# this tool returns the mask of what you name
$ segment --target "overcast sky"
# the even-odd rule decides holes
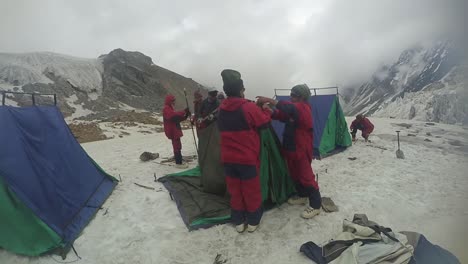
[[[454,35],[459,35],[466,22],[464,18],[464,0],[299,0],[290,1],[270,0],[233,1],[229,0],[158,1],[154,0],[0,0],[0,52],[16,52],[49,51],[84,57],[93,58],[117,48],[141,52],[153,58],[154,63],[191,78],[203,84],[222,87],[220,73],[223,68],[233,68],[241,72],[249,95],[261,94],[272,95],[273,88],[289,88],[296,83],[305,83],[314,87],[335,85],[346,86],[366,80],[378,66],[396,60],[401,51],[415,44]]]

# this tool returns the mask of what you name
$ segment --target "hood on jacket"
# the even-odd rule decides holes
[[[250,101],[248,100],[243,98],[235,97],[229,97],[225,99],[224,99],[221,104],[220,107],[221,110],[228,111],[234,111],[236,110],[244,104]]]
[[[167,94],[169,95],[166,95],[165,99],[165,103],[164,101],[165,105],[171,106],[169,105],[173,104],[171,103],[175,101],[175,96],[171,94]]]

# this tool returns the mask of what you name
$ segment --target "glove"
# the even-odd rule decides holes
[[[215,115],[211,114],[207,116],[207,120],[211,121],[214,120],[214,116]]]

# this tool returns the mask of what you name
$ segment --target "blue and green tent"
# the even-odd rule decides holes
[[[339,102],[338,94],[329,94],[325,95],[312,95],[309,101],[312,111],[313,124],[314,142],[314,157],[319,159],[333,154],[344,149],[352,144],[351,137],[347,125],[344,114]],[[284,129],[284,124],[278,121],[273,121],[272,124],[279,139],[282,140],[282,137]],[[291,96],[278,95],[274,96],[276,100],[289,100]]]
[[[62,115],[56,106],[40,106],[22,107],[0,106],[0,248],[22,255],[35,256],[53,252],[63,255],[71,248],[72,244],[112,192],[117,182],[113,177],[105,173],[86,153],[77,141],[66,124]]]

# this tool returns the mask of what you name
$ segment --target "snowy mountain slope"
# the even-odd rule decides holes
[[[54,82],[49,75],[60,76],[66,80],[72,85],[81,89],[87,92],[93,92],[102,93],[102,79],[101,75],[103,71],[102,62],[98,59],[86,59],[80,58],[48,52],[40,52],[36,53],[12,54],[4,53],[0,53],[0,79],[6,82],[19,86],[31,83],[50,83]]]
[[[373,116],[382,117],[392,117],[445,123],[454,124],[459,123],[468,124],[468,86],[466,88],[468,72],[468,65],[462,65],[454,68],[441,80],[424,87],[421,91],[405,93],[403,97],[397,97],[392,101],[386,102],[380,105],[378,109],[374,112]]]
[[[421,232],[431,241],[451,251],[465,264],[468,260],[467,248],[468,230],[464,227],[468,221],[468,197],[466,191],[468,186],[466,152],[468,130],[464,127],[440,124],[430,125],[422,122],[404,120],[372,118],[376,128],[369,144],[359,141],[345,151],[319,161],[313,161],[313,168],[318,175],[322,196],[331,196],[339,208],[337,213],[322,213],[313,220],[304,220],[299,215],[303,207],[284,204],[265,213],[259,228],[255,233],[238,234],[230,224],[216,226],[208,229],[189,232],[181,219],[175,202],[171,200],[167,191],[160,183],[154,182],[154,173],[158,177],[177,171],[174,167],[161,165],[154,162],[142,163],[138,157],[144,151],[159,152],[161,157],[172,156],[172,146],[163,134],[135,134],[122,138],[83,144],[89,155],[110,174],[121,177],[122,181],[78,239],[74,245],[81,258],[77,263],[87,264],[136,263],[142,264],[213,263],[217,253],[230,264],[269,263],[273,264],[296,263],[312,263],[298,249],[306,241],[313,241],[319,244],[328,240],[340,231],[343,219],[351,219],[355,213],[365,213],[372,220],[398,231],[407,230]],[[37,258],[26,258],[0,250],[0,263],[17,264],[50,264],[61,261],[58,256],[45,256]],[[195,154],[194,145],[189,131],[185,131],[186,135],[182,139],[184,155]],[[396,141],[395,130],[403,130],[400,143],[407,159],[401,160],[395,159]],[[72,250],[65,261],[75,261],[76,257]],[[143,189],[133,183],[151,186],[156,190]],[[347,158],[356,157],[354,161]]]
[[[131,52],[117,49],[96,59],[85,59],[48,52],[16,54],[0,53],[0,90],[34,93],[52,93],[57,94],[59,107],[68,120],[80,118],[95,119],[104,119],[114,115],[120,110],[127,111],[129,107],[133,110],[138,109],[149,111],[161,111],[165,95],[170,92],[176,96],[176,107],[180,109],[185,106],[184,88],[187,89],[187,96],[190,103],[193,99],[193,92],[199,89],[206,94],[204,87],[191,79],[155,65],[151,58],[139,52]],[[8,104],[23,106],[32,104],[30,96],[16,95],[8,95]],[[37,97],[37,104],[51,104],[53,100],[49,98]]]
[[[449,123],[461,123],[466,122],[467,106],[463,104],[467,84],[466,65],[466,60],[462,55],[459,48],[449,41],[441,41],[424,46],[420,46],[406,50],[400,56],[396,63],[390,66],[384,66],[373,75],[370,81],[365,83],[348,96],[349,100],[345,105],[345,112],[349,115],[355,115],[359,113],[371,115],[422,120]],[[448,103],[456,106],[442,109]]]

